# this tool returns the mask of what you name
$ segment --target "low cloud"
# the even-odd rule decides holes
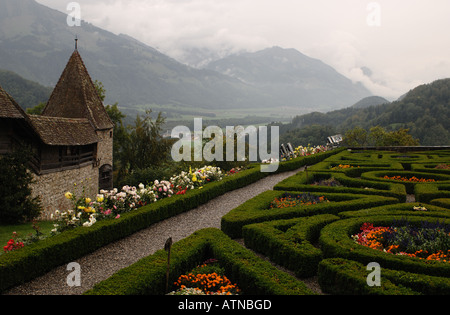
[[[296,49],[309,56],[323,61],[354,81],[360,81],[375,94],[392,99],[398,97],[419,84],[427,83],[439,78],[450,77],[450,42],[448,38],[450,4],[449,0],[433,0],[433,2],[402,0],[363,1],[359,0],[320,0],[314,1],[292,0],[125,0],[80,0],[82,19],[117,34],[124,33],[145,43],[178,60],[186,62],[194,51],[200,58],[218,57],[243,50],[254,51],[273,46]],[[70,1],[54,0],[36,0],[42,4],[64,11]],[[371,15],[375,12],[373,8],[379,8],[380,16],[379,25],[369,25],[368,21],[378,21]],[[362,70],[366,67],[373,71],[370,76]]]

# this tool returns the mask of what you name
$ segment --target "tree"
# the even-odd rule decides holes
[[[347,146],[366,146],[367,144],[367,134],[366,130],[361,127],[355,127],[354,129],[348,130],[345,134],[343,139],[343,143]]]
[[[408,129],[401,128],[395,131],[388,132],[383,128],[379,126],[371,127],[368,134],[363,128],[359,127],[349,130],[345,133],[344,140],[344,144],[347,146],[412,146],[419,145],[419,141],[411,136]]]
[[[172,143],[172,140],[163,138],[161,134],[165,119],[160,111],[155,121],[152,120],[151,114],[151,110],[149,110],[144,117],[137,115],[134,126],[130,126],[129,141],[124,144],[124,149],[127,154],[123,158],[128,171],[130,172],[137,169],[144,169],[151,166],[156,166],[169,159],[169,155]]]
[[[46,103],[42,102],[40,103],[34,107],[30,108],[27,108],[26,113],[32,115],[41,115],[46,105]]]
[[[8,224],[23,223],[21,222],[30,221],[40,215],[42,209],[39,197],[32,197],[32,190],[30,186],[32,182],[32,175],[28,168],[28,164],[31,154],[28,150],[20,149],[0,157],[0,222]]]

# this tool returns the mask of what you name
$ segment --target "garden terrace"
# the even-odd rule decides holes
[[[376,150],[338,150],[331,153],[281,163],[279,171],[292,170],[308,165],[307,171],[297,173],[282,181],[271,190],[265,191],[237,206],[221,217],[221,229],[199,230],[191,236],[174,243],[172,250],[173,260],[170,270],[171,284],[206,259],[216,258],[232,282],[237,284],[244,294],[303,295],[313,294],[305,285],[317,278],[321,293],[330,294],[384,295],[405,295],[450,294],[450,264],[442,255],[430,260],[410,255],[400,255],[369,247],[356,242],[354,238],[367,223],[376,226],[410,226],[417,230],[422,225],[450,224],[450,185],[447,171],[436,171],[435,167],[442,164],[450,164],[450,150],[418,149],[400,152]],[[120,225],[93,227],[94,234],[85,235],[79,242],[84,244],[90,240],[104,237],[105,233],[115,233],[125,229],[129,235],[133,225],[143,221],[151,222],[148,209],[161,206],[159,220],[167,219],[166,210],[173,216],[179,211],[185,211],[236,187],[243,187],[265,176],[256,170],[248,170],[226,183],[219,183],[174,199],[168,199],[159,205],[148,206],[124,219]],[[85,294],[165,294],[165,273],[167,261],[167,252],[160,250],[119,271]],[[271,202],[287,193],[297,195],[309,194],[325,201],[314,204],[298,204],[292,207],[270,208]],[[25,248],[10,258],[8,274],[26,269],[17,269],[30,259]],[[377,262],[381,268],[380,286],[369,286],[367,280],[369,273],[367,264]],[[414,183],[384,179],[385,175],[434,179],[436,182]],[[311,185],[316,181],[333,179],[339,181],[340,186],[327,186]],[[55,243],[68,252],[73,251],[72,243],[65,245],[61,238]],[[442,242],[432,239],[427,240],[428,244],[442,248],[446,243],[445,236]],[[416,202],[405,203],[405,194],[415,194]],[[349,165],[353,167],[335,168],[340,165]],[[28,268],[33,269],[31,261]]]
[[[450,189],[448,173],[443,165],[449,165],[450,157],[447,150],[426,150],[402,152],[371,150],[351,150],[338,153],[277,184],[272,192],[265,192],[234,209],[222,218],[222,230],[233,238],[242,238],[247,247],[268,257],[271,261],[288,269],[301,279],[317,276],[320,287],[324,293],[337,294],[392,295],[448,294],[450,287],[450,259],[446,260],[445,252],[431,255],[432,260],[417,257],[390,253],[364,246],[355,242],[353,235],[357,234],[362,225],[368,222],[376,226],[388,226],[398,222],[405,222],[417,229],[420,224],[450,223]],[[267,209],[267,202],[285,192],[309,193],[326,197],[330,202],[273,211]],[[377,262],[381,267],[381,286],[370,287],[367,282],[368,273],[367,264]],[[405,203],[405,194],[415,194],[416,202]],[[445,243],[445,250],[450,250],[450,242]],[[404,180],[386,178],[395,176]],[[437,241],[430,238],[427,244]],[[411,235],[409,240],[416,238]]]
[[[214,199],[227,193],[247,186],[274,174],[260,172],[260,165],[251,165],[250,168],[216,182],[207,183],[202,189],[189,190],[186,194],[173,196],[142,207],[134,211],[125,213],[115,220],[104,220],[96,223],[88,228],[80,227],[63,232],[57,235],[30,245],[18,251],[11,252],[5,255],[0,255],[0,293],[39,277],[56,268],[92,253],[110,244],[117,242],[167,219],[186,213]],[[314,164],[340,151],[336,150],[303,157],[280,163],[278,173],[296,170],[305,165]],[[181,225],[179,229],[184,229]]]
[[[315,295],[303,282],[279,270],[247,249],[232,240],[218,229],[203,229],[184,239],[174,244],[172,250],[170,269],[169,292],[175,289],[173,284],[179,276],[186,273],[206,260],[212,258],[217,259],[232,282],[237,283],[239,288],[245,295]],[[142,259],[136,263],[118,272],[108,279],[98,284],[91,290],[87,291],[84,295],[162,295],[167,293],[165,287],[166,281],[167,251],[161,250],[154,254]]]

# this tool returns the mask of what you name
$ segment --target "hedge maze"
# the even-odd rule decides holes
[[[335,154],[314,162],[303,171],[281,182],[271,190],[263,193],[235,208],[222,218],[221,229],[209,229],[200,231],[186,239],[174,244],[174,275],[184,272],[212,256],[222,261],[231,278],[241,286],[244,294],[260,294],[303,295],[316,294],[303,283],[308,278],[315,276],[324,294],[380,295],[423,295],[450,294],[450,261],[442,259],[425,259],[418,256],[394,253],[366,246],[356,242],[354,237],[368,224],[377,227],[392,226],[419,232],[419,227],[428,227],[428,233],[439,235],[440,244],[450,248],[450,212],[450,150],[441,150],[403,153],[371,150],[364,151],[340,150]],[[120,272],[111,278],[93,288],[88,294],[104,294],[110,292],[128,294],[160,294],[163,281],[165,252],[161,251]],[[141,276],[137,277],[135,284],[130,275],[135,274],[136,270],[153,270],[143,285]],[[289,274],[273,266],[272,262],[289,270]],[[159,283],[159,289],[150,288],[148,283]],[[300,196],[305,197],[313,202],[299,202]],[[372,274],[373,268],[373,264],[379,266],[378,273]],[[379,278],[377,283],[370,282],[370,277]],[[436,235],[426,246],[438,240]],[[269,261],[261,259],[260,255],[265,256]],[[243,241],[244,247],[235,241]]]
[[[281,182],[271,191],[263,193],[233,210],[222,218],[222,231],[232,238],[243,238],[247,247],[267,257],[273,262],[290,270],[300,279],[317,276],[322,292],[332,294],[357,294],[368,295],[387,294],[391,295],[450,294],[450,261],[432,260],[395,254],[357,244],[351,236],[359,233],[361,225],[368,222],[376,226],[388,226],[396,222],[399,226],[408,225],[416,227],[423,223],[450,225],[450,151],[436,151],[400,153],[381,151],[356,151],[348,150],[332,156]],[[287,192],[298,194],[306,193],[325,197],[328,202],[277,209],[268,209],[269,202]],[[369,286],[367,280],[371,272],[367,267],[371,262],[380,265],[380,286]]]

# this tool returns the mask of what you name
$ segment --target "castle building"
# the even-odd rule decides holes
[[[70,209],[72,205],[64,196],[65,192],[69,191],[80,197],[84,191],[86,197],[94,197],[100,189],[112,189],[113,183],[112,173],[113,161],[113,123],[109,117],[98,94],[95,86],[77,49],[74,50],[41,115],[28,115],[9,94],[0,87],[0,155],[10,152],[16,148],[25,146],[29,148],[33,154],[30,165],[33,171],[34,181],[32,187],[34,195],[40,196],[44,210],[42,218],[47,220],[55,210],[65,210]]]

